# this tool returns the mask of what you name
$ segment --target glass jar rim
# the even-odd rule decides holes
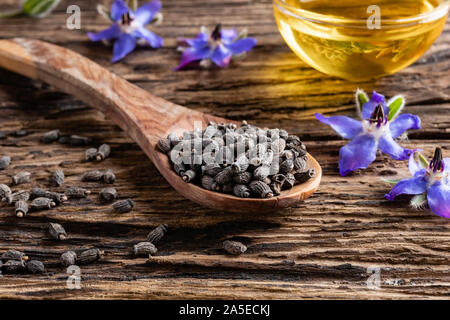
[[[285,0],[274,0],[274,6],[278,6],[278,9],[295,18],[312,22],[352,28],[367,28],[367,19],[357,19],[330,17],[327,15],[308,10],[297,8],[289,4],[287,4]],[[442,0],[435,8],[428,12],[400,19],[382,19],[381,28],[398,28],[438,20],[448,13],[450,5],[450,0]]]

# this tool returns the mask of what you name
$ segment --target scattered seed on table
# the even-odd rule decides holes
[[[61,186],[64,181],[65,177],[64,172],[60,169],[58,169],[53,173],[52,178],[52,183],[57,186]]]
[[[64,135],[65,136],[61,136],[58,138],[58,142],[62,144],[69,144],[70,140],[70,136]]]
[[[150,242],[156,245],[164,236],[166,232],[167,234],[167,228],[168,228],[167,224],[161,224],[150,232],[147,236],[147,241]]]
[[[226,252],[232,255],[239,255],[243,253],[247,250],[247,247],[243,244],[241,242],[235,241],[227,240],[223,242],[223,247]]]
[[[30,197],[30,193],[28,191],[24,190],[20,190],[11,194],[6,197],[6,200],[8,204],[12,204],[20,200],[27,201],[28,201]]]
[[[20,130],[16,130],[15,133],[15,135],[19,137],[25,136],[29,133],[25,130],[21,129]]]
[[[49,232],[52,237],[53,238],[57,240],[64,240],[67,238],[67,234],[65,230],[60,224],[56,223],[49,223],[49,229],[48,227]]]
[[[24,184],[22,183],[27,183],[31,182],[30,176],[31,178],[31,173],[26,171],[21,171],[12,177],[12,183],[15,185]]]
[[[56,204],[52,199],[44,197],[40,197],[35,199],[31,202],[30,206],[33,210],[37,210],[50,209],[56,206]]]
[[[86,161],[91,161],[95,159],[96,159],[97,154],[98,150],[97,148],[90,148],[85,151],[85,157]]]
[[[133,209],[134,205],[134,202],[130,199],[125,199],[127,200],[122,200],[115,202],[112,206],[115,211],[119,213],[125,213],[129,212]]]
[[[6,133],[4,131],[0,131],[0,139],[5,139],[6,137]]]
[[[33,274],[40,274],[45,273],[45,268],[44,264],[40,261],[36,260],[31,260],[33,261],[29,261],[26,265],[26,269],[29,270],[27,271]]]
[[[101,161],[109,157],[111,150],[110,146],[107,144],[102,144],[98,149],[98,151],[96,155],[96,159],[97,161]]]
[[[157,249],[153,243],[149,242],[141,242],[133,246],[133,250],[135,255],[138,256],[143,256],[154,255],[157,253]]]
[[[27,261],[28,259],[28,255],[27,257],[24,253],[17,250],[8,250],[7,252],[3,253],[0,257],[1,260],[10,260]]]
[[[11,158],[8,156],[4,156],[0,158],[0,170],[4,170],[5,169],[9,166],[11,162]]]
[[[34,187],[32,190],[31,194],[31,198],[34,199],[40,197],[50,198],[51,199],[58,205],[67,200],[67,196],[63,193],[61,193],[53,192],[42,189],[38,187]]]
[[[45,133],[44,134],[41,139],[42,142],[46,143],[50,143],[54,142],[58,140],[60,136],[60,130],[58,129],[54,130],[52,130]]]
[[[101,189],[100,194],[100,199],[104,202],[110,202],[115,200],[117,196],[117,192],[115,188],[111,187],[107,188],[105,188]]]
[[[27,202],[23,200],[20,200],[15,203],[15,215],[20,218],[25,216],[28,212],[28,204]]]
[[[96,261],[100,259],[104,254],[104,252],[99,250],[100,249],[90,249],[85,251],[84,251],[79,255],[77,259],[77,263],[82,264],[88,264]]]
[[[11,190],[8,186],[4,184],[0,184],[0,200],[5,201],[9,195],[10,196],[12,194]]]
[[[73,251],[68,251],[66,252],[65,252],[61,255],[60,260],[62,265],[67,267],[76,264],[77,254]]]
[[[87,182],[93,182],[102,180],[103,174],[101,171],[97,170],[90,170],[92,171],[88,171],[83,174],[81,180]]]
[[[114,174],[113,170],[109,169],[103,173],[102,180],[106,183],[111,184],[115,182],[116,178],[115,174]]]
[[[91,141],[91,139],[89,138],[77,135],[71,135],[69,139],[69,144],[73,146],[83,146],[88,145]]]
[[[65,195],[70,199],[77,198],[84,198],[92,192],[83,188],[75,187],[70,187],[65,191]]]
[[[13,260],[9,260],[1,266],[4,273],[9,274],[13,274],[20,273],[24,272],[26,268],[25,265],[24,261]]]

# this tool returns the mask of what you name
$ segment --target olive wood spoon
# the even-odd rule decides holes
[[[219,210],[239,212],[263,212],[294,206],[313,194],[319,185],[322,173],[320,164],[309,154],[307,166],[316,170],[316,176],[305,183],[299,184],[275,197],[265,199],[251,198],[240,198],[232,195],[209,191],[191,183],[186,183],[173,170],[167,156],[156,149],[157,141],[175,130],[192,130],[196,121],[201,121],[203,127],[210,121],[219,122],[231,122],[230,120],[206,114],[177,105],[155,96],[117,76],[90,60],[68,49],[38,40],[17,38],[8,40],[0,40],[0,67],[34,79],[43,81],[64,92],[72,95],[89,105],[97,108],[116,123],[140,146],[163,176],[176,190],[187,198],[201,205]]]

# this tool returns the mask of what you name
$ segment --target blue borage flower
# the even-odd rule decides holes
[[[114,24],[110,27],[97,33],[87,33],[92,41],[114,40],[112,63],[117,62],[123,58],[135,49],[137,41],[143,40],[153,48],[157,48],[161,47],[163,43],[163,39],[144,27],[153,21],[156,15],[161,9],[161,2],[157,0],[148,3],[138,8],[134,11],[129,8],[122,0],[115,0],[112,5],[109,15]]]
[[[180,46],[179,50],[183,52],[179,66],[174,70],[179,70],[189,65],[194,62],[200,62],[200,65],[204,67],[209,67],[211,62],[220,67],[226,67],[229,63],[232,57],[236,56],[240,56],[249,51],[256,45],[257,41],[253,38],[247,37],[246,31],[244,31],[239,34],[233,29],[222,29],[220,23],[210,34],[205,27],[201,27],[201,31],[196,38],[190,39],[183,38],[179,39]]]
[[[384,196],[392,202],[397,195],[404,194],[415,195],[411,201],[411,205],[416,208],[422,207],[427,203],[432,211],[441,217],[450,218],[450,158],[443,158],[441,148],[436,148],[432,161],[429,164],[422,155],[418,152],[419,160],[417,163],[414,157],[416,152],[412,153],[409,159],[409,169],[413,178],[401,180],[397,183],[389,193]]]
[[[362,121],[360,121],[344,116],[336,116],[326,117],[318,113],[314,114],[318,120],[330,126],[340,135],[346,139],[352,139],[351,142],[340,149],[339,168],[341,176],[344,176],[354,170],[367,168],[375,159],[378,148],[384,153],[396,160],[407,160],[412,151],[408,149],[403,148],[394,141],[408,130],[420,128],[420,117],[410,114],[405,114],[399,115],[404,105],[404,98],[401,96],[395,96],[386,103],[384,96],[374,91],[370,100],[364,92],[358,89],[356,93],[356,102]]]

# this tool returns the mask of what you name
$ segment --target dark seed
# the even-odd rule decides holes
[[[56,223],[49,223],[49,229],[48,227],[49,232],[52,237],[53,238],[57,240],[65,240],[67,237],[66,231],[65,230],[60,224]]]
[[[82,181],[89,182],[99,181],[102,179],[103,175],[103,174],[101,171],[97,170],[93,170],[91,171],[85,172],[82,176]]]
[[[41,197],[47,198],[51,199],[58,205],[67,200],[67,196],[66,195],[62,193],[52,192],[36,187],[35,186],[32,190],[31,197],[33,199]]]
[[[28,256],[27,256],[22,252],[15,250],[8,250],[7,252],[3,253],[0,257],[0,259],[4,261],[7,260],[27,261],[28,260]]]
[[[141,242],[133,246],[133,249],[134,255],[139,256],[145,256],[154,255],[157,253],[157,249],[152,242]]]
[[[291,172],[294,168],[294,162],[292,160],[288,159],[289,160],[284,160],[280,165],[280,173],[287,174],[285,173]]]
[[[253,173],[253,175],[254,179],[259,180],[263,180],[267,178],[269,176],[270,172],[270,167],[268,166],[263,165],[255,169],[255,170]]]
[[[53,184],[59,187],[60,186],[61,186],[64,181],[65,177],[64,172],[61,170],[59,169],[55,171],[52,176],[52,180]]]
[[[152,243],[156,245],[163,237],[167,231],[167,227],[169,227],[165,224],[161,224],[150,232],[147,236],[147,241]]]
[[[41,261],[33,260],[27,263],[26,267],[28,271],[29,272],[33,274],[38,274],[45,273],[45,268],[44,264]]]
[[[238,197],[244,198],[248,198],[250,195],[250,190],[246,185],[240,184],[236,184],[233,189],[233,194],[237,196]]]
[[[226,168],[219,172],[214,178],[217,183],[221,185],[227,184],[228,183],[232,180],[233,176],[233,172],[231,168],[232,167],[226,167]]]
[[[82,264],[80,265],[87,264],[97,261],[105,254],[103,252],[98,249],[88,249],[90,250],[83,251],[79,256],[77,259],[77,263]]]
[[[30,207],[34,210],[50,209],[56,206],[56,204],[52,199],[43,197],[41,197],[34,199],[31,203]]]
[[[2,270],[7,274],[15,274],[24,272],[26,268],[25,265],[24,261],[10,260],[3,264],[2,266]]]
[[[190,182],[195,179],[196,175],[196,172],[193,170],[188,170],[182,174],[182,177],[183,181],[188,182]]]
[[[96,159],[98,150],[97,148],[90,148],[85,151],[85,157],[86,161],[91,161],[95,159]]]
[[[41,139],[42,142],[46,143],[50,143],[54,142],[58,140],[60,136],[60,130],[56,129],[56,130],[49,131],[44,134]]]
[[[109,169],[105,171],[102,177],[103,181],[106,183],[111,184],[115,182],[116,178],[115,174],[114,173],[111,169]]]
[[[29,133],[25,130],[21,129],[22,130],[17,130],[15,131],[15,135],[19,137],[25,136]]]
[[[20,190],[7,196],[6,199],[7,203],[10,204],[16,203],[18,200],[28,201],[30,197],[30,193],[28,191],[24,190]]]
[[[69,199],[72,198],[84,198],[91,193],[90,191],[83,188],[75,187],[71,187],[66,190],[65,194]]]
[[[306,168],[306,160],[301,157],[297,157],[294,162],[294,169],[298,172],[303,172]]]
[[[234,241],[227,240],[223,242],[223,247],[226,252],[232,255],[239,255],[243,253],[247,250],[247,248],[244,244],[240,243],[242,242]]]
[[[134,206],[134,202],[130,199],[125,199],[127,200],[123,200],[115,202],[112,206],[115,211],[119,213],[125,213],[130,212],[133,208]]]
[[[61,256],[60,260],[62,265],[67,267],[71,265],[75,265],[76,263],[77,256],[75,252],[73,251],[68,251],[64,253]]]
[[[172,146],[171,142],[172,141],[167,138],[163,138],[158,141],[157,146],[160,151],[166,154],[170,151]]]
[[[111,150],[110,146],[107,144],[102,144],[99,148],[97,153],[96,158],[97,161],[101,161],[109,157]]]
[[[0,158],[0,170],[4,170],[5,169],[9,166],[11,162],[11,158],[8,156],[4,156]]]
[[[69,139],[69,144],[73,146],[83,146],[88,145],[91,141],[91,139],[89,138],[77,135],[71,135]]]
[[[314,177],[315,177],[316,173],[314,169],[310,169],[308,170],[303,172],[299,172],[295,174],[295,178],[299,183],[303,183]]]
[[[0,200],[4,201],[12,194],[11,190],[8,186],[4,184],[0,184]]]
[[[249,187],[252,193],[262,198],[269,198],[273,196],[273,193],[269,186],[265,183],[261,181],[255,180],[249,184]]]
[[[201,181],[202,187],[208,190],[212,191],[216,191],[220,190],[220,187],[211,176],[205,175],[203,177],[202,175]]]
[[[15,203],[15,215],[18,217],[24,217],[28,212],[28,205],[26,201],[20,200]]]
[[[246,172],[242,172],[237,174],[233,177],[233,181],[237,184],[241,184],[245,185],[249,184],[252,178],[252,173],[251,173],[247,171]]]
[[[112,188],[105,188],[101,189],[100,193],[100,197],[102,201],[106,202],[110,202],[115,200],[117,196],[117,193],[116,189],[111,187]]]
[[[285,178],[286,176],[286,178],[283,183],[282,187],[285,189],[289,189],[293,187],[295,183],[295,179],[296,180],[293,174],[291,173],[286,173]]]
[[[24,184],[22,183],[27,183],[31,182],[30,175],[31,177],[31,173],[24,171],[17,173],[16,175],[12,177],[12,183],[15,185]]]

